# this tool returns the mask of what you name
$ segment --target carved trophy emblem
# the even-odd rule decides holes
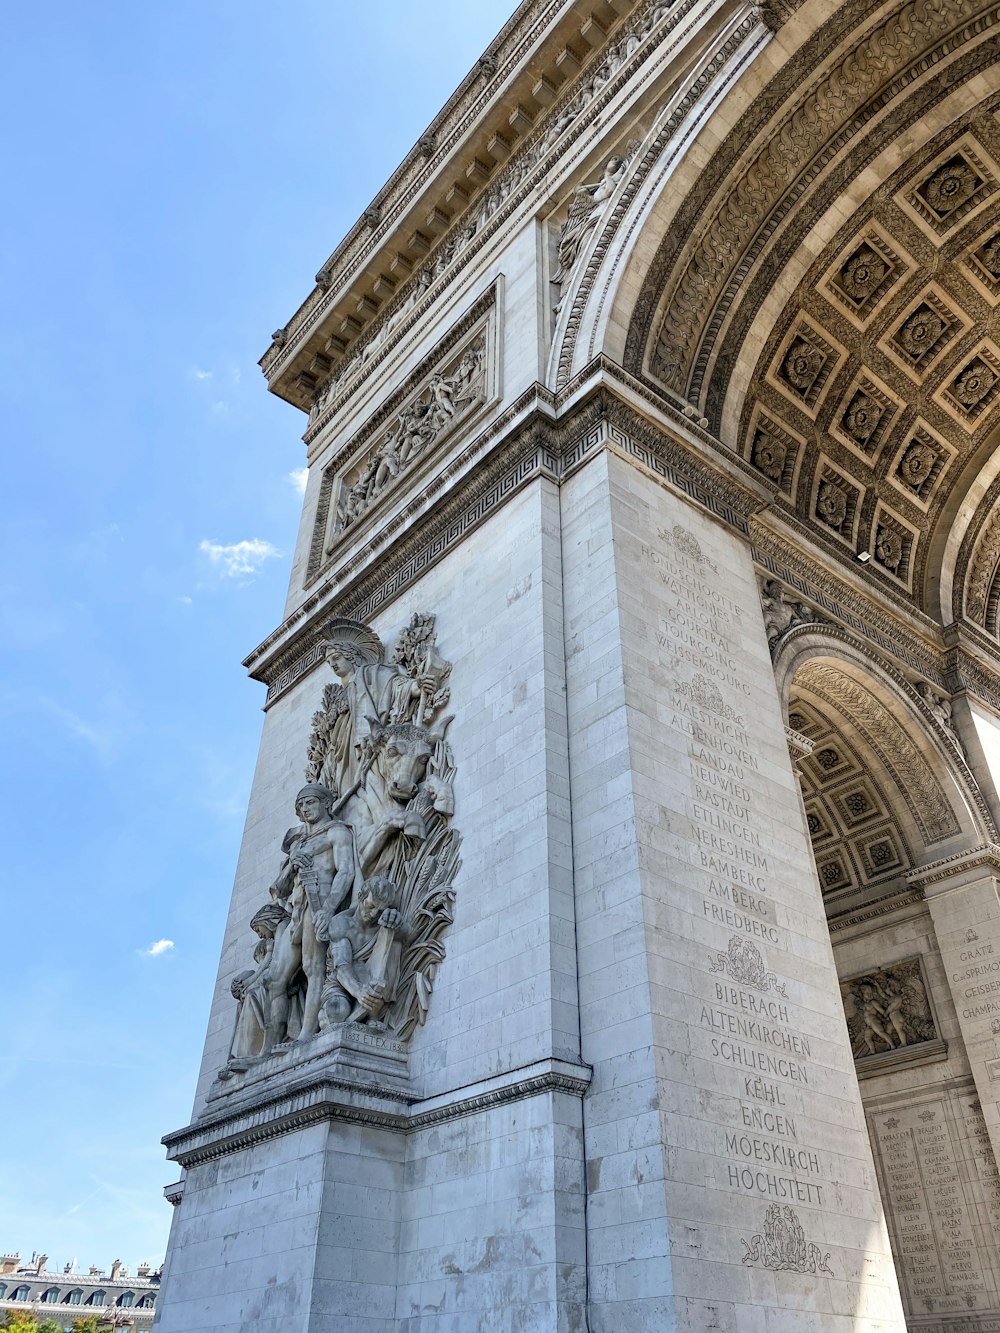
[[[444,957],[443,934],[451,923],[461,838],[451,824],[455,768],[447,739],[450,665],[437,650],[434,616],[414,614],[389,660],[376,632],[357,621],[337,617],[325,627],[325,656],[336,679],[324,687],[307,746],[306,784],[297,792],[293,806],[300,822],[283,836],[279,869],[269,889],[270,900],[250,922],[260,941],[253,956],[258,968],[239,973],[232,986],[238,1008],[227,1073],[242,1071],[254,1060],[341,1024],[363,1024],[405,1040],[426,1017],[437,969]]]
[[[768,1207],[761,1232],[754,1235],[750,1241],[740,1238],[744,1248],[743,1260],[744,1265],[760,1265],[775,1271],[785,1271],[806,1274],[833,1274],[829,1264],[830,1252],[825,1253],[814,1243],[806,1241],[804,1230],[796,1212],[790,1207],[773,1204]]]
[[[786,993],[785,984],[780,982],[775,973],[767,970],[760,950],[754,943],[739,936],[735,935],[730,938],[728,952],[715,954],[708,962],[712,973],[727,972],[738,984],[764,992],[771,990],[784,997]]]

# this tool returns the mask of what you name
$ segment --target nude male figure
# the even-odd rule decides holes
[[[300,790],[294,806],[302,824],[286,833],[282,846],[286,858],[270,890],[271,897],[287,906],[292,920],[275,943],[268,974],[268,1025],[264,1050],[286,1040],[290,1005],[290,988],[300,968],[306,978],[306,990],[299,1041],[316,1035],[325,973],[326,947],[324,934],[317,934],[317,922],[326,921],[344,905],[353,887],[356,867],[353,835],[349,827],[331,816],[337,798],[327,787],[311,783]]]

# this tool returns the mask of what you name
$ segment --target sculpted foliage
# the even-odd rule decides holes
[[[455,767],[448,739],[451,665],[437,649],[435,616],[414,613],[389,659],[376,632],[359,622],[337,617],[326,626],[325,658],[336,679],[324,685],[306,748],[306,783],[293,803],[300,822],[283,835],[278,872],[269,888],[269,898],[249,923],[259,939],[252,957],[256,967],[238,972],[231,986],[238,1010],[225,1078],[246,1070],[253,1061],[345,1024],[366,1025],[405,1039],[426,1019],[437,971],[445,955],[443,936],[453,919],[454,883],[459,867],[460,834],[453,828]]]

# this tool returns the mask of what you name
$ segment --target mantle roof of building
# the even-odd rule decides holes
[[[540,127],[547,109],[563,99],[578,72],[594,65],[601,51],[630,16],[647,8],[650,0],[524,0],[317,275],[315,287],[284,328],[278,330],[260,362],[272,392],[307,412],[320,384],[411,275],[419,273],[424,262],[496,176],[499,167]],[[694,0],[677,0],[676,11],[688,9]]]

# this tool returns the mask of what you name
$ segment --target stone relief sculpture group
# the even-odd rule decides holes
[[[455,367],[447,374],[435,373],[420,393],[402,409],[388,431],[368,453],[361,465],[342,485],[334,527],[335,536],[361,517],[394,481],[474,406],[483,401],[486,338],[482,335],[462,353]]]
[[[918,960],[914,958],[841,982],[841,988],[854,1056],[858,1059],[934,1039],[937,1035]]]
[[[453,885],[459,865],[460,834],[452,828],[454,764],[447,739],[450,665],[437,650],[434,616],[415,614],[401,635],[390,661],[376,632],[357,621],[337,617],[326,626],[326,659],[337,680],[325,686],[308,745],[306,782],[294,799],[295,824],[284,836],[268,901],[249,922],[259,939],[253,956],[256,967],[239,973],[231,985],[238,1012],[225,1078],[246,1069],[251,1061],[345,1023],[369,1025],[404,1040],[426,1016],[436,970],[445,953],[441,937],[452,921]]]
[[[599,220],[618,186],[625,177],[629,164],[638,150],[638,141],[631,141],[621,153],[613,155],[607,160],[600,178],[577,186],[558,235],[557,244],[557,265],[550,282],[555,291],[554,313],[558,313],[562,300],[562,289],[580,254],[584,242]]]

